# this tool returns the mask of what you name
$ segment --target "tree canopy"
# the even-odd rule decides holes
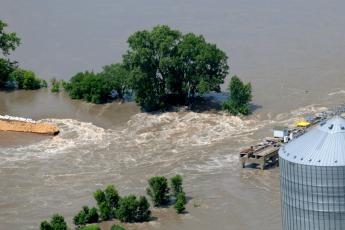
[[[15,88],[29,90],[34,89],[38,89],[42,87],[46,87],[47,83],[43,80],[37,78],[35,74],[31,71],[26,70],[18,68],[17,62],[13,62],[6,58],[0,58],[0,88]],[[8,25],[6,23],[0,20],[0,48],[1,52],[4,57],[10,55],[10,52],[15,50],[20,44],[20,38],[13,32],[6,32],[5,29]]]
[[[20,44],[20,39],[21,38],[17,37],[16,33],[12,32],[6,32],[5,29],[8,26],[4,21],[0,20],[0,48],[2,52],[3,55],[6,56],[10,54],[10,51],[14,51]]]
[[[118,98],[123,100],[123,95],[127,92],[133,93],[135,99],[144,111],[163,110],[172,105],[188,105],[196,95],[200,95],[213,91],[220,92],[220,86],[224,81],[229,69],[226,54],[214,44],[208,43],[202,35],[196,35],[192,33],[184,34],[165,25],[159,25],[150,30],[137,31],[128,38],[128,50],[123,56],[122,63],[113,64],[104,66],[100,73],[88,72],[79,73],[72,77],[70,82],[66,88],[72,98],[77,99],[82,99],[90,102],[99,103],[107,102],[112,92],[115,91]]]
[[[229,84],[228,91],[229,89],[229,96],[228,100],[224,102],[223,107],[223,109],[234,115],[241,114],[246,115],[250,113],[250,108],[249,103],[251,102],[252,98],[252,87],[250,83],[244,84],[237,76],[233,76],[230,81]]]
[[[190,33],[184,35],[180,32],[172,29],[165,25],[160,25],[155,27],[150,31],[145,30],[136,32],[128,38],[129,49],[123,57],[124,65],[131,70],[137,70],[137,74],[133,74],[132,88],[135,94],[136,101],[146,110],[165,109],[170,103],[185,104],[189,104],[189,99],[198,94],[202,94],[212,91],[220,91],[220,84],[222,84],[228,72],[227,55],[214,44],[207,43],[203,36]]]

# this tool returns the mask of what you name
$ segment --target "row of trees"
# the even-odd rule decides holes
[[[126,91],[133,92],[136,100],[143,109],[149,111],[154,110],[163,109],[172,104],[188,105],[194,97],[212,91],[220,92],[220,86],[224,81],[229,69],[226,54],[215,45],[207,42],[203,36],[191,33],[183,34],[179,30],[174,30],[165,25],[160,25],[155,27],[150,31],[145,30],[136,32],[128,38],[128,42],[129,48],[123,56],[122,63],[105,66],[100,73],[88,72],[79,73],[72,77],[66,88],[72,98],[77,99],[81,99],[92,102],[99,103],[105,102],[109,99],[110,91],[115,90],[117,94],[118,98],[122,99]]]
[[[4,58],[0,58],[0,89],[23,89],[27,90],[38,89],[42,87],[47,87],[47,82],[38,78],[37,77],[34,72],[26,70],[19,68],[17,62],[11,60],[7,58],[11,51],[14,51],[20,44],[20,38],[13,32],[9,33],[5,31],[7,24],[0,20],[0,49]]]
[[[101,221],[106,221],[114,219],[118,219],[119,221],[128,223],[149,221],[151,218],[150,204],[144,195],[139,197],[132,195],[121,197],[116,189],[114,185],[108,185],[104,190],[99,189],[92,194],[97,204],[97,208],[85,206],[74,216],[73,221],[77,229],[90,230],[97,230],[98,228],[95,224]],[[147,193],[155,207],[160,207],[174,204],[177,213],[181,213],[185,212],[186,198],[182,185],[182,178],[179,174],[170,179],[170,184],[168,183],[168,179],[163,176],[159,176],[153,177],[148,180],[148,184]],[[43,230],[67,230],[67,225],[64,219],[61,215],[56,214],[51,217],[50,222],[46,221],[41,222],[40,229]],[[122,227],[114,225],[111,230],[124,230]]]
[[[104,66],[101,72],[80,72],[73,76],[69,82],[62,84],[72,99],[79,99],[95,103],[104,103],[115,97],[123,100],[125,94],[134,95],[136,101],[145,111],[163,110],[172,105],[189,105],[193,103],[195,98],[211,91],[220,92],[220,87],[229,71],[226,54],[215,45],[207,42],[203,36],[191,33],[183,34],[179,30],[174,30],[165,25],[160,25],[155,27],[150,31],[145,30],[136,32],[128,38],[129,49],[123,56],[122,63]],[[250,113],[249,103],[251,99],[251,85],[244,83],[235,75],[231,80],[229,87],[230,97],[223,105],[223,109],[233,114],[246,114]]]

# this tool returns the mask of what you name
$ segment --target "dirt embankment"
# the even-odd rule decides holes
[[[6,131],[25,132],[34,133],[52,135],[56,135],[60,132],[59,131],[58,127],[51,124],[43,123],[35,123],[19,121],[7,120],[0,120],[0,131]]]

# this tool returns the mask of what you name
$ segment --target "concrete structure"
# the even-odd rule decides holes
[[[337,116],[329,120],[322,122],[314,127],[309,131],[297,138],[291,141],[279,150],[279,160],[281,176],[282,225],[284,230],[340,230],[345,229],[345,119],[339,116]]]

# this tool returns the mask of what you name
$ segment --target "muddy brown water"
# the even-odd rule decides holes
[[[55,137],[40,136],[20,133],[0,133],[0,229],[38,229],[39,222],[58,212],[63,214],[71,225],[75,213],[85,204],[93,205],[92,192],[109,184],[115,184],[122,195],[133,194],[144,194],[149,176],[183,174],[186,193],[191,197],[185,215],[176,215],[172,209],[153,210],[157,220],[146,223],[127,225],[128,229],[218,229],[247,230],[259,227],[266,230],[281,229],[279,187],[279,169],[275,168],[265,171],[240,168],[237,154],[240,149],[270,135],[274,125],[291,125],[305,114],[321,111],[344,102],[345,87],[344,74],[345,70],[344,33],[345,16],[342,12],[344,1],[297,1],[279,2],[270,0],[264,1],[199,1],[191,0],[174,2],[149,0],[144,2],[132,1],[69,1],[49,2],[41,0],[25,1],[0,0],[0,14],[23,39],[23,43],[13,55],[23,67],[31,69],[47,80],[53,76],[67,80],[72,74],[85,69],[99,70],[102,65],[119,60],[126,47],[125,40],[133,31],[159,24],[168,24],[185,32],[190,31],[204,34],[207,39],[218,44],[230,56],[231,72],[253,83],[255,112],[247,118],[238,118],[215,113],[175,112],[154,115],[142,113],[134,103],[94,105],[69,99],[65,93],[53,94],[46,90],[30,91],[0,92],[0,114],[29,117],[58,125],[62,133]],[[108,228],[108,223],[103,223],[104,230]]]

